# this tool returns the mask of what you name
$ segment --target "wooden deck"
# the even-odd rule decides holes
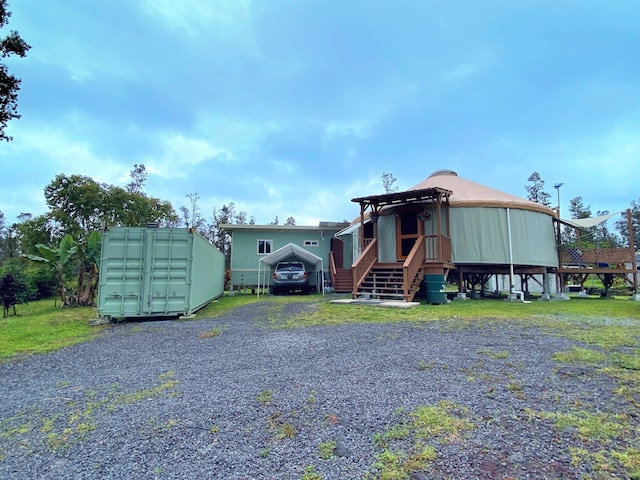
[[[615,248],[604,248],[560,247],[559,252],[559,258],[560,266],[557,270],[562,288],[571,283],[578,283],[582,288],[590,275],[595,275],[600,278],[607,289],[613,284],[614,277],[621,278],[635,290],[638,283],[638,274],[634,248],[629,247]]]

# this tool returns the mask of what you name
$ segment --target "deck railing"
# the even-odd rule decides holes
[[[410,290],[411,284],[421,267],[425,259],[425,237],[423,236],[418,238],[409,254],[403,264],[403,294],[405,299],[409,298],[411,294]]]
[[[560,255],[560,262],[561,266],[585,268],[632,268],[629,266],[633,263],[635,254],[633,248],[617,248],[611,247],[601,248],[591,247],[587,248],[579,247],[561,247],[559,251]]]
[[[451,261],[451,240],[449,237],[442,235],[425,235],[426,250],[424,262],[435,262],[439,263]]]
[[[357,294],[360,285],[377,261],[377,240],[372,238],[354,264],[352,269],[353,281],[353,295]]]

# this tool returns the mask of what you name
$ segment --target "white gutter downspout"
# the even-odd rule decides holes
[[[257,297],[258,299],[260,295],[261,283],[261,275],[260,268],[261,262],[259,259],[258,272],[258,284],[257,293]]]
[[[510,210],[511,209],[507,208],[507,216],[508,236],[509,252],[510,274],[510,294],[518,294],[522,303],[531,303],[531,301],[526,301],[524,298],[524,291],[514,291],[514,276],[513,257],[512,238],[511,229],[510,214]]]

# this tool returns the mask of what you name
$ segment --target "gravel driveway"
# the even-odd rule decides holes
[[[579,404],[597,411],[619,411],[625,408],[613,393],[615,381],[588,368],[564,366],[554,361],[552,355],[577,345],[570,340],[543,334],[532,327],[489,321],[458,329],[453,322],[366,324],[290,329],[264,328],[269,302],[246,305],[214,320],[145,322],[116,325],[95,341],[0,366],[0,478],[13,479],[315,479],[351,479],[378,478],[385,452],[404,452],[405,460],[415,448],[431,445],[437,454],[425,470],[406,473],[410,479],[489,478],[577,479],[592,476],[588,462],[572,465],[570,447],[583,447],[573,428],[562,429],[531,412],[558,412]],[[420,406],[436,406],[459,424],[451,431],[436,432],[430,437],[411,430]],[[304,315],[312,303],[289,304],[290,315]]]

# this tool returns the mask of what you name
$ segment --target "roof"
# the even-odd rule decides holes
[[[514,208],[535,211],[555,216],[555,211],[548,207],[477,183],[458,176],[456,172],[449,170],[440,170],[433,173],[426,179],[410,188],[408,191],[413,191],[439,187],[453,192],[449,199],[449,207],[493,207]]]
[[[266,264],[271,266],[292,256],[295,256],[307,262],[317,266],[322,263],[322,258],[293,243],[288,243],[282,247],[267,255],[266,255],[260,259],[260,263]]]
[[[320,222],[318,226],[283,225],[276,225],[270,224],[266,225],[248,224],[221,224],[220,228],[231,231],[232,230],[271,230],[294,231],[338,231],[349,225],[349,222]]]
[[[402,204],[427,200],[434,200],[440,197],[445,197],[453,193],[449,190],[435,186],[421,189],[411,189],[407,191],[391,193],[354,198],[350,201],[359,203],[362,205],[367,205],[384,206]]]

